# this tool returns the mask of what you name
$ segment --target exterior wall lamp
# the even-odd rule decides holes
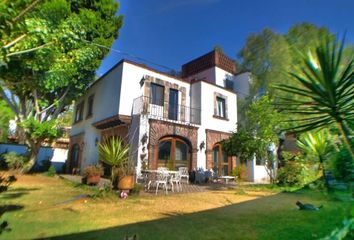
[[[204,147],[205,149],[205,143],[206,142],[202,141],[199,146],[200,152]]]

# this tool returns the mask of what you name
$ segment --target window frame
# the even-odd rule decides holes
[[[94,98],[94,94],[93,94],[88,97],[87,106],[88,106],[86,115],[86,119],[87,119],[93,116],[93,110]]]
[[[164,106],[165,96],[165,86],[155,83],[151,83],[150,88],[150,104],[161,106]],[[159,102],[159,100],[156,96],[157,94],[154,95],[153,92],[154,91],[153,89],[154,87],[159,88],[163,89],[162,90],[162,95],[161,102]],[[156,93],[158,92],[156,89]]]
[[[82,101],[78,104],[76,106],[75,110],[74,123],[77,123],[83,120],[84,110],[84,100]]]

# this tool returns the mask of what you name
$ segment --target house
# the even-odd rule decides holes
[[[184,166],[191,170],[197,168],[212,169],[219,175],[229,175],[236,166],[236,157],[228,157],[223,150],[220,142],[230,137],[232,132],[236,130],[237,116],[237,97],[235,91],[236,67],[234,61],[218,50],[214,50],[183,65],[181,77],[177,77],[129,60],[122,60],[90,86],[84,95],[76,101],[74,120],[70,135],[70,146],[68,166],[70,171],[75,168],[82,169],[88,165],[97,163],[98,159],[97,145],[105,139],[114,136],[118,136],[131,146],[131,158],[135,161],[137,173],[146,168],[155,169],[160,166],[164,166],[175,169]]]

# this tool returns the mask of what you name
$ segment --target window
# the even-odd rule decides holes
[[[216,144],[213,149],[212,151],[213,165],[213,170],[216,175],[219,176],[223,175],[224,176],[229,175],[229,160],[230,160],[226,153],[222,150],[222,146],[220,144]]]
[[[83,118],[84,103],[83,101],[76,106],[75,117],[74,121],[75,123],[81,121]]]
[[[184,141],[178,138],[172,137],[161,139],[158,146],[158,167],[166,167],[170,169],[171,170],[178,170],[179,167],[185,167],[189,168],[190,164],[190,148],[188,144]]]
[[[151,84],[150,99],[150,103],[156,105],[163,106],[164,102],[164,87],[160,85],[152,83]]]
[[[216,115],[217,117],[226,118],[225,99],[220,97],[216,97]]]
[[[93,109],[94,95],[91,95],[88,99],[88,106],[86,118],[88,118],[92,116],[93,114]]]

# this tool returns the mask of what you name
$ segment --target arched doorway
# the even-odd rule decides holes
[[[70,161],[70,173],[74,172],[73,171],[73,169],[75,169],[79,168],[80,149],[78,144],[74,144],[71,148]]]
[[[224,176],[229,175],[230,171],[229,164],[230,166],[230,160],[231,158],[227,156],[226,152],[223,151],[222,146],[222,145],[218,143],[216,144],[215,144],[212,150],[213,168],[214,173],[218,176]]]
[[[178,170],[179,167],[187,167],[190,171],[191,165],[191,149],[190,144],[186,141],[180,138],[176,137],[167,137],[160,139],[158,144],[157,165],[159,167],[166,167],[171,170]]]

